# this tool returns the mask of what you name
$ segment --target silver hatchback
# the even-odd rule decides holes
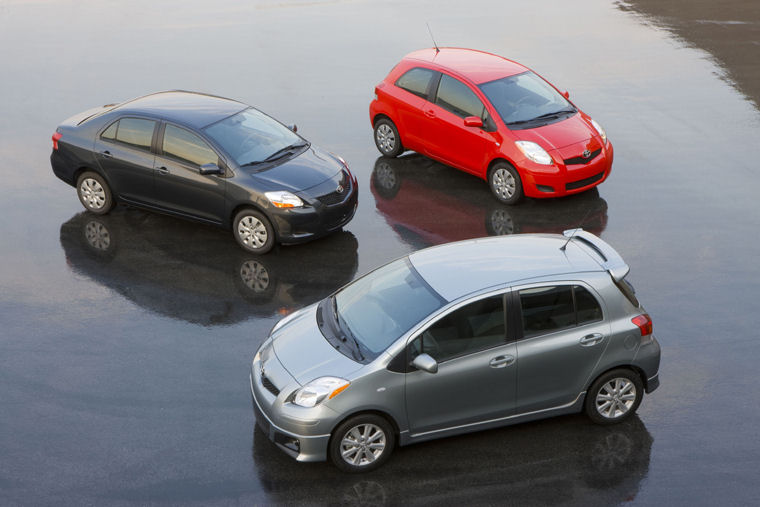
[[[470,240],[421,250],[394,261],[354,281],[322,301],[279,320],[253,358],[250,385],[258,425],[277,446],[299,461],[322,461],[329,457],[338,468],[350,472],[368,471],[385,463],[396,446],[585,410],[594,423],[618,423],[634,414],[643,397],[659,386],[660,346],[652,334],[652,323],[625,277],[630,269],[614,249],[594,235],[577,228],[560,235],[521,235]]]

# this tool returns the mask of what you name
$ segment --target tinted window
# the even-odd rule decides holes
[[[438,88],[435,103],[455,114],[462,117],[473,116],[480,118],[484,118],[485,109],[482,103],[472,90],[462,82],[447,75],[442,75]]]
[[[116,137],[116,133],[118,126],[119,122],[118,121],[113,123],[101,134],[101,137],[105,139],[114,140]]]
[[[427,98],[427,91],[431,80],[434,75],[434,71],[428,69],[418,68],[413,68],[405,73],[394,83],[399,87],[423,98]]]
[[[155,123],[156,121],[133,118],[122,118],[118,123],[116,135],[116,140],[132,146],[147,150],[150,150]]]
[[[524,335],[529,336],[553,331],[573,326],[575,326],[576,321],[573,301],[572,286],[558,286],[556,287],[544,287],[521,290],[520,295],[523,323]]]
[[[448,314],[429,327],[412,345],[412,356],[424,351],[439,362],[444,360],[500,345],[505,343],[505,325],[503,295],[487,298],[471,303]]]
[[[218,157],[214,151],[198,136],[184,129],[176,127],[172,125],[166,125],[162,149],[164,154],[173,158],[199,166],[205,164],[211,163],[218,164]]]
[[[580,325],[601,320],[602,320],[602,312],[598,302],[594,296],[592,296],[590,292],[584,288],[579,286],[574,286],[575,303],[577,314],[577,324]]]

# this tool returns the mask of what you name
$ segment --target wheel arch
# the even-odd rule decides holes
[[[647,381],[646,376],[641,368],[631,364],[622,363],[608,368],[596,375],[587,383],[585,391],[587,396],[592,385],[602,376],[614,370],[621,369],[628,370],[634,373],[638,376],[646,390],[647,385]]]
[[[396,123],[388,114],[381,112],[380,113],[376,113],[372,119],[372,126],[374,127],[379,120],[382,119],[386,119],[390,121],[395,125],[396,125]]]
[[[335,435],[334,436],[335,429],[348,420],[357,416],[370,414],[371,415],[376,415],[385,419],[392,427],[396,438],[395,441],[397,447],[399,444],[399,439],[400,429],[398,424],[394,417],[387,412],[377,409],[362,409],[352,412],[336,422],[330,430],[330,443]]]
[[[259,205],[252,201],[244,202],[239,203],[232,208],[227,218],[227,227],[232,229],[235,216],[241,211],[245,209],[251,209],[263,214],[269,221],[275,234],[275,239],[277,240],[279,236],[276,225],[269,214]]]
[[[523,176],[520,171],[517,165],[513,162],[507,158],[503,156],[498,156],[500,157],[496,157],[489,162],[486,169],[485,176],[486,181],[487,181],[491,170],[496,164],[501,162],[509,164],[513,168],[517,171],[522,180]]]

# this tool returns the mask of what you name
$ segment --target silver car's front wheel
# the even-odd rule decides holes
[[[330,444],[330,457],[337,467],[348,472],[362,472],[375,469],[387,460],[395,443],[395,435],[392,428],[386,420],[380,416],[373,414],[366,414],[351,418],[336,429]]]
[[[630,370],[620,369],[608,372],[597,379],[590,388],[586,399],[586,413],[593,421],[602,424],[610,424],[620,422],[631,416],[639,406],[643,395],[643,385],[639,376]]]

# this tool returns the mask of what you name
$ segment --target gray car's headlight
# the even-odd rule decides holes
[[[605,130],[598,124],[599,123],[592,119],[591,118],[591,122],[596,131],[597,131],[602,139],[603,142],[606,146],[607,142],[607,138]]]
[[[527,158],[539,164],[546,165],[550,165],[554,163],[550,155],[540,146],[536,143],[529,141],[516,141],[514,142]]]
[[[308,383],[296,391],[293,401],[296,405],[309,408],[317,405],[326,399],[330,399],[336,396],[345,390],[351,383],[345,379],[334,377],[320,377]]]
[[[304,202],[299,197],[292,193],[287,191],[274,191],[265,193],[266,198],[275,206],[279,208],[289,208],[302,207]]]

